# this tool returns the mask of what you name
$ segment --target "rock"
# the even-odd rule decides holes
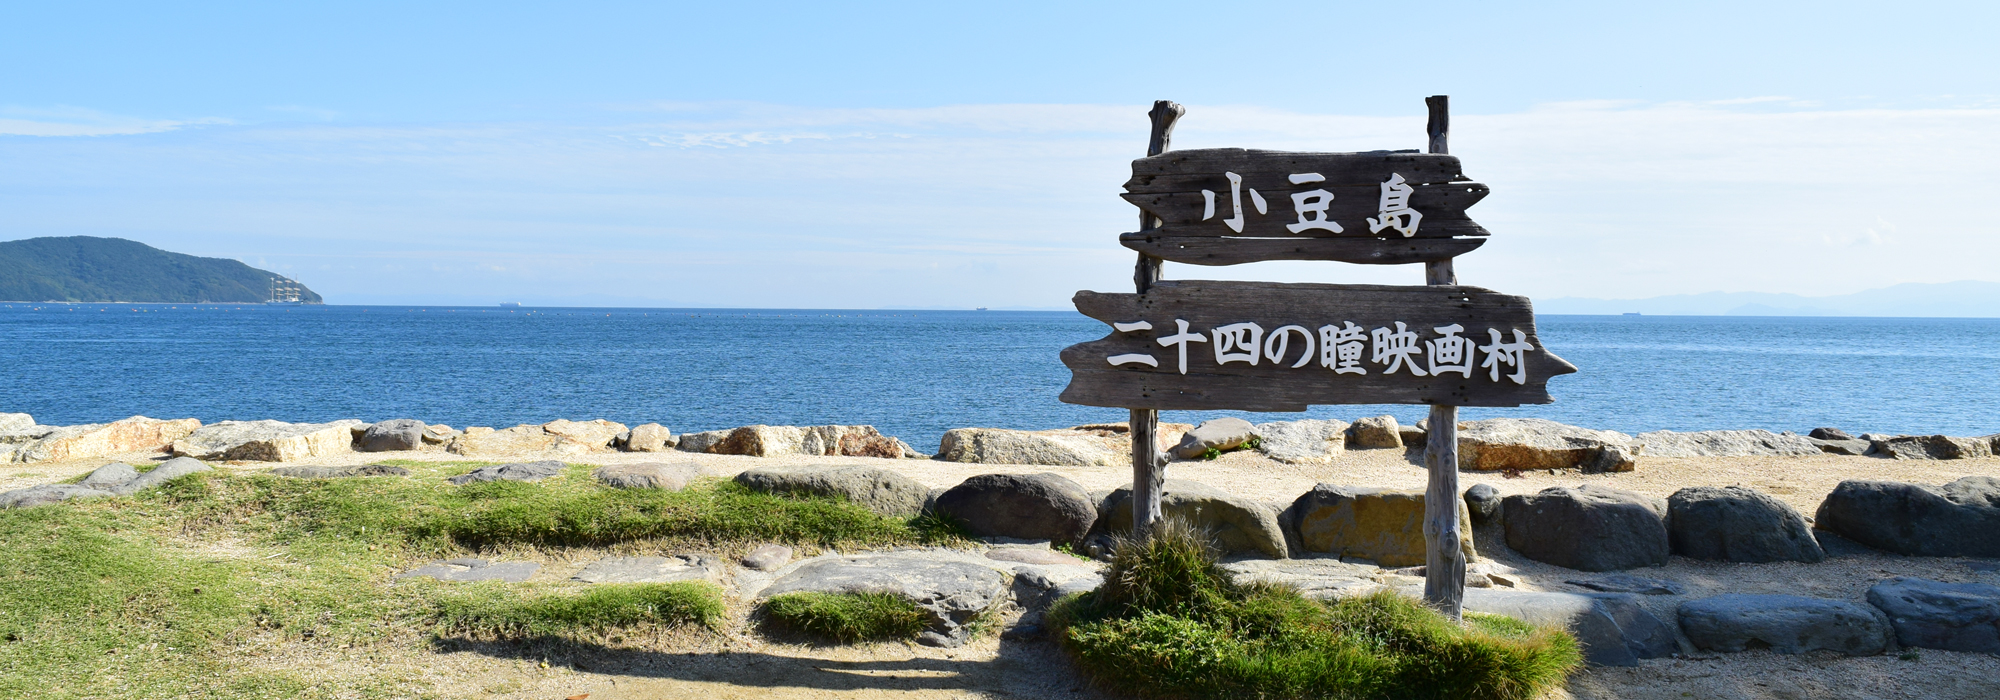
[[[1483,524],[1491,520],[1500,513],[1501,497],[1496,488],[1486,484],[1477,484],[1467,489],[1463,497],[1471,520],[1477,524]]]
[[[1696,559],[1757,563],[1780,561],[1818,562],[1826,558],[1805,518],[1790,506],[1756,490],[1737,486],[1723,487],[1691,487],[1682,489],[1669,496],[1669,536],[1672,553]]]
[[[37,486],[0,493],[0,509],[33,507],[52,504],[68,500],[107,497],[116,495],[108,491],[90,488],[79,485],[54,484]]]
[[[412,473],[406,468],[377,464],[356,466],[301,466],[272,468],[268,473],[274,476],[291,478],[312,479],[353,478],[386,476],[397,477],[407,477]]]
[[[929,489],[905,475],[878,467],[848,466],[806,466],[783,468],[763,468],[748,470],[737,475],[734,481],[753,490],[769,493],[838,497],[843,497],[887,517],[909,517],[920,513]]]
[[[657,423],[647,423],[632,428],[625,441],[624,450],[636,452],[660,452],[673,448],[676,443],[669,430]]]
[[[351,452],[353,442],[352,427],[364,425],[358,420],[346,420],[324,423],[288,423],[272,420],[256,421],[225,421],[202,427],[172,443],[172,453],[178,456],[217,460],[287,462]]]
[[[1458,434],[1459,463],[1462,469],[1474,471],[1520,471],[1583,468],[1587,471],[1631,471],[1634,460],[1627,446],[1631,438],[1619,432],[1591,430],[1540,419],[1490,419],[1460,423]]]
[[[581,422],[562,419],[543,424],[541,427],[545,433],[556,438],[556,448],[573,451],[590,452],[605,450],[610,447],[613,439],[620,434],[628,431],[628,427],[622,424],[602,419]]]
[[[447,444],[454,438],[462,434],[459,430],[452,429],[449,425],[427,425],[420,439],[426,444],[439,445]]]
[[[1401,448],[1405,446],[1400,435],[1400,429],[1396,419],[1392,414],[1358,419],[1348,428],[1347,445],[1352,448],[1361,449],[1374,449]]]
[[[1869,440],[1851,439],[1833,440],[1814,438],[1807,438],[1824,453],[1851,456],[1859,456],[1867,454],[1874,446]]]
[[[530,454],[554,450],[558,442],[557,436],[548,433],[540,425],[521,425],[502,430],[474,426],[452,439],[446,448],[448,452],[469,457],[502,457],[519,454]]]
[[[572,580],[595,584],[612,583],[671,583],[689,581],[720,581],[723,564],[709,557],[698,555],[680,555],[672,557],[647,556],[631,557],[608,557],[591,563],[574,576]]]
[[[1427,562],[1427,543],[1424,535],[1425,495],[1423,491],[1346,486],[1321,483],[1294,501],[1286,519],[1295,526],[1304,550],[1374,560],[1378,565],[1392,567],[1421,565]],[[1477,559],[1469,511],[1462,501],[1452,499],[1457,507],[1462,539],[1460,549],[1468,561]]]
[[[759,571],[774,571],[789,563],[793,555],[793,550],[787,546],[773,543],[760,546],[742,558],[739,562],[745,567]]]
[[[675,449],[686,452],[701,453],[709,453],[714,446],[729,436],[732,431],[726,430],[708,431],[680,435],[675,444]]]
[[[1068,566],[1084,565],[1085,561],[1064,553],[1041,547],[999,547],[986,551],[985,556],[989,559],[996,561],[1049,566],[1059,565]]]
[[[1992,456],[1993,452],[1989,440],[1982,438],[1960,438],[1941,435],[1898,436],[1879,439],[1873,442],[1873,449],[1876,454],[1894,459],[1911,460],[1947,460],[1976,458]]]
[[[212,471],[212,468],[198,460],[186,457],[177,457],[163,462],[152,470],[122,484],[105,489],[119,496],[124,496],[159,486],[171,480],[193,473]]]
[[[956,517],[975,536],[1046,540],[1058,543],[1079,544],[1097,520],[1097,508],[1088,491],[1070,479],[1055,473],[1035,474],[988,474],[971,477],[938,496],[934,510]]]
[[[93,471],[78,485],[90,489],[107,491],[124,485],[138,478],[139,474],[134,467],[121,463],[111,463],[103,466]]]
[[[1282,559],[1288,556],[1286,538],[1273,508],[1257,501],[1236,497],[1209,486],[1193,481],[1170,479],[1165,482],[1161,498],[1162,515],[1180,517],[1211,533],[1224,553],[1257,553],[1269,557]],[[1129,486],[1112,491],[1099,510],[1099,530],[1109,533],[1123,533],[1131,531],[1132,517],[1131,490]]]
[[[967,463],[1057,466],[1118,466],[1120,457],[1092,436],[1068,431],[1047,431],[1035,432],[987,428],[960,428],[946,431],[943,435],[937,460]]]
[[[1514,495],[1503,498],[1503,520],[1507,545],[1533,560],[1585,571],[1610,571],[1665,564],[1669,554],[1668,534],[1659,507],[1652,499],[1630,492],[1586,484],[1577,488],[1553,487],[1531,495]]]
[[[539,569],[540,564],[533,562],[491,562],[481,559],[462,558],[429,564],[395,576],[396,579],[427,577],[442,581],[465,582],[497,580],[512,583],[524,582]]]
[[[150,452],[168,446],[196,431],[201,425],[197,419],[159,420],[136,416],[111,423],[43,428],[38,426],[31,426],[13,433],[23,437],[33,435],[32,441],[17,444],[11,461],[27,463],[86,459],[135,452]]]
[[[1184,459],[1200,458],[1209,450],[1224,451],[1234,449],[1258,436],[1253,425],[1240,418],[1226,417],[1205,421],[1192,430],[1185,432],[1181,440],[1172,450],[1174,456]]]
[[[1292,464],[1328,464],[1344,451],[1348,424],[1338,420],[1299,420],[1262,423],[1254,426],[1259,439],[1258,450],[1274,460]]]
[[[1875,608],[1857,603],[1789,595],[1761,595],[1727,594],[1682,603],[1677,611],[1681,629],[1698,649],[1722,652],[1739,652],[1748,649],[1768,649],[1781,654],[1796,654],[1819,650],[1831,650],[1851,656],[1876,655],[1888,648],[1891,630],[1887,619]]]
[[[1658,431],[1638,434],[1633,440],[1643,456],[1671,458],[1753,456],[1808,456],[1821,454],[1819,447],[1804,436],[1774,433],[1764,430],[1724,430],[1680,433],[1671,431]]]
[[[1867,546],[1904,555],[1939,556],[2000,557],[2000,478],[1970,475],[1940,487],[1895,482],[1851,480],[1841,482],[1820,505],[1815,515],[1815,526]]]
[[[680,491],[705,472],[696,464],[638,463],[631,464],[603,466],[593,471],[593,478],[607,486],[623,489],[657,489],[669,491]]]
[[[794,455],[829,456],[857,456],[887,458],[904,458],[916,452],[896,438],[881,435],[873,426],[852,426],[830,425],[800,427],[786,426],[752,425],[725,431],[713,431],[682,436],[678,448],[684,451],[765,457]]]
[[[2000,587],[1976,583],[1944,583],[1916,578],[1896,577],[1876,583],[1867,592],[1868,601],[1886,613],[1900,643],[1904,646],[1993,654],[2000,654]]]
[[[968,633],[964,626],[1001,599],[1011,576],[994,569],[962,562],[934,560],[891,554],[878,556],[829,558],[808,562],[780,578],[762,591],[760,598],[766,599],[787,593],[806,591],[829,593],[890,593],[909,599],[930,616],[929,628],[918,642],[932,646],[954,647],[964,643]]]
[[[1508,616],[1531,624],[1566,628],[1574,634],[1582,647],[1586,662],[1598,666],[1637,666],[1639,660],[1665,657],[1680,651],[1673,629],[1639,604],[1635,595],[1609,593],[1585,594],[1520,591],[1498,588],[1470,588],[1465,591],[1464,610]]]
[[[1381,590],[1385,587],[1375,580],[1379,572],[1375,567],[1342,562],[1336,559],[1261,560],[1253,559],[1229,562],[1222,564],[1238,583],[1263,583],[1283,585],[1295,588],[1304,596],[1317,600],[1332,600]]]
[[[1821,427],[1815,428],[1808,433],[1808,437],[1821,440],[1832,441],[1844,441],[1857,439],[1851,435],[1838,428]]]
[[[467,474],[450,478],[446,480],[455,485],[506,480],[510,481],[533,482],[560,475],[565,468],[564,462],[550,460],[522,463],[512,463],[480,467]]]
[[[1398,426],[1398,434],[1401,441],[1406,447],[1417,447],[1427,445],[1428,433],[1427,419],[1419,421],[1417,426]]]
[[[429,426],[418,420],[406,419],[397,419],[378,422],[368,426],[355,446],[358,451],[367,452],[400,451],[416,450],[422,447],[424,434]]]
[[[1644,577],[1621,573],[1586,579],[1568,579],[1566,583],[1601,592],[1628,593],[1647,595],[1683,595],[1686,589],[1679,583],[1669,580]]]
[[[24,413],[0,413],[0,432],[24,432],[36,425],[31,415]]]

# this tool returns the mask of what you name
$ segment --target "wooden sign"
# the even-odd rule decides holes
[[[1225,265],[1268,260],[1325,260],[1369,264],[1397,264],[1445,260],[1480,247],[1489,233],[1464,213],[1488,193],[1486,186],[1465,179],[1456,156],[1395,150],[1354,153],[1305,153],[1227,148],[1171,151],[1133,161],[1133,174],[1122,197],[1162,222],[1159,227],[1121,235],[1121,244],[1150,256],[1188,264]]]
[[[1455,406],[1512,406],[1552,402],[1545,385],[1551,377],[1577,371],[1574,366],[1543,348],[1537,335],[1530,300],[1475,287],[1300,284],[1228,281],[1159,281],[1143,294],[1076,293],[1074,300],[1079,312],[1114,326],[1107,338],[1068,347],[1060,356],[1074,374],[1060,400],[1072,404],[1165,410],[1301,411],[1314,404],[1429,404]]]

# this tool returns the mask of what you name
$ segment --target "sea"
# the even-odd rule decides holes
[[[909,311],[0,303],[0,412],[24,412],[49,425],[105,422],[130,416],[306,422],[414,418],[461,428],[603,418],[632,425],[655,421],[679,433],[749,425],[868,424],[930,452],[946,429],[971,426],[1040,429],[1125,420],[1124,410],[1063,404],[1057,397],[1069,378],[1058,351],[1107,334],[1105,325],[1070,311]],[[1599,316],[1540,316],[1543,345],[1581,370],[1550,381],[1551,405],[1463,409],[1462,418],[1533,417],[1617,431],[1745,429],[1804,432],[1821,425],[1859,432],[1982,435],[2000,430],[2000,319]],[[1407,424],[1428,415],[1424,406],[1318,406],[1305,413],[1163,412],[1162,420],[1191,423],[1226,414],[1261,421],[1394,415]]]

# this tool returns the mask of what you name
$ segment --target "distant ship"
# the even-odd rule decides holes
[[[279,276],[274,276],[270,281],[271,285],[268,299],[264,304],[269,305],[292,306],[304,305],[302,297],[304,289],[302,285],[293,280]]]
[[[1625,316],[1642,316],[1641,312],[1626,312],[1622,314]]]
[[[518,302],[502,302],[498,305],[502,308],[521,308],[521,304]]]
[[[976,307],[975,311],[988,311],[987,307]]]

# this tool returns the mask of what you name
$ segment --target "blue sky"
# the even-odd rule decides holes
[[[2000,116],[1990,4],[1562,3],[1322,3],[697,4],[207,4],[195,9],[154,4],[14,3],[0,29],[0,240],[47,235],[116,235],[183,252],[234,258],[296,276],[337,303],[488,303],[836,307],[1062,307],[1075,289],[1124,289],[1132,256],[1114,241],[1137,217],[1115,194],[1143,144],[1149,100],[1169,97],[1190,107],[1175,145],[1331,150],[1420,147],[1423,95],[1453,95],[1455,152],[1495,193],[1470,212],[1496,236],[1459,264],[1465,282],[1536,296],[1633,297],[1721,290],[1839,294],[1904,282],[1997,281]],[[1417,283],[1416,269],[1292,263],[1220,269],[1169,266],[1168,276]]]

